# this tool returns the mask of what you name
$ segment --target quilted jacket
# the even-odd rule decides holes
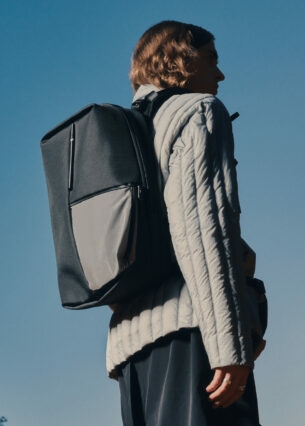
[[[183,276],[171,276],[162,286],[118,308],[112,316],[109,329],[107,347],[107,369],[111,378],[116,376],[116,367],[147,345],[168,334],[183,328],[199,327],[212,368],[230,365],[253,365],[253,359],[250,324],[248,316],[243,265],[243,246],[240,234],[239,217],[240,213],[235,166],[233,137],[230,117],[225,107],[214,95],[192,94],[174,95],[162,105],[154,119],[155,136],[154,141],[155,150],[160,167],[160,186],[164,193],[174,251]],[[142,97],[157,88],[150,85],[140,86],[135,98]]]

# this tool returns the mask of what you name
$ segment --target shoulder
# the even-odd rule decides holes
[[[188,93],[189,94],[175,95],[170,98],[163,104],[158,113],[159,117],[170,117],[170,121],[177,117],[181,124],[191,121],[195,121],[198,122],[198,114],[201,118],[201,122],[207,125],[207,127],[212,129],[216,124],[230,122],[230,116],[224,104],[215,96],[210,94]]]
[[[194,107],[193,115],[197,113],[202,117],[202,121],[206,124],[209,130],[213,129],[215,125],[225,124],[230,122],[230,117],[228,112],[224,104],[216,96],[208,94],[204,95],[193,95]]]
[[[155,133],[155,149],[159,157],[167,159],[172,151],[173,146],[180,140],[184,143],[189,143],[194,139],[201,139],[209,134],[217,135],[221,132],[229,130],[231,124],[228,113],[222,102],[216,97],[209,94],[187,93],[188,94],[173,95],[161,105],[155,116],[153,121]],[[167,164],[166,159],[163,164]]]
[[[199,111],[207,111],[211,110],[215,113],[224,113],[222,114],[228,113],[226,108],[219,98],[211,94],[191,93],[185,93],[187,94],[176,95],[172,96],[165,104],[172,107],[176,109],[183,108],[186,104],[188,108],[195,109]]]

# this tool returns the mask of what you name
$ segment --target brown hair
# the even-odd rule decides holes
[[[176,86],[181,87],[186,87],[189,77],[193,74],[191,65],[198,56],[198,49],[212,40],[214,40],[214,36],[206,30],[198,26],[175,21],[163,21],[148,29],[141,37],[136,46],[133,54],[130,75],[130,79],[135,92],[141,84],[153,84],[160,88],[164,88]]]

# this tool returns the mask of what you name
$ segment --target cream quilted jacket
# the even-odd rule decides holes
[[[107,369],[110,376],[115,377],[116,367],[147,345],[172,332],[184,328],[199,327],[210,362],[211,368],[230,365],[253,365],[251,334],[247,309],[239,220],[240,211],[238,197],[234,155],[234,145],[230,118],[223,104],[215,96],[198,94],[174,95],[162,105],[154,118],[155,136],[155,150],[160,166],[160,184],[164,192],[174,251],[184,278],[172,277],[159,288],[122,307],[113,314],[109,329],[107,348]],[[150,85],[140,87],[135,98],[142,97],[157,88]]]

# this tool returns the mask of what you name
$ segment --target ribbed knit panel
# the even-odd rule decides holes
[[[145,346],[170,333],[178,330],[182,328],[192,328],[198,326],[198,324],[192,305],[188,290],[182,278],[177,277],[173,277],[159,288],[157,292],[152,292],[139,298],[130,305],[124,305],[121,311],[116,312],[113,316],[110,325],[108,337],[107,352],[106,360],[107,366],[107,370],[110,376],[115,376],[115,367],[122,363]]]

